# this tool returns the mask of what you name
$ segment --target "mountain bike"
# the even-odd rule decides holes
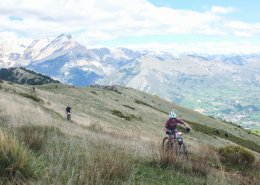
[[[188,151],[186,146],[183,140],[182,135],[184,133],[176,131],[178,132],[175,133],[175,138],[172,136],[167,135],[163,140],[163,150],[165,153],[168,152],[172,152],[177,155],[177,156],[182,158],[184,157],[188,158]],[[188,128],[187,133],[189,130]]]
[[[67,121],[71,122],[71,113],[69,112],[67,112]]]

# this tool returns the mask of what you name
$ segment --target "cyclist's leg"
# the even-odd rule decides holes
[[[167,132],[166,132],[170,140],[171,148],[172,149],[177,153],[178,149],[178,145],[176,141],[175,136],[176,131],[174,130],[169,130],[168,128]]]
[[[176,131],[177,133],[176,129],[174,130],[172,130],[172,133],[175,141],[176,138]]]
[[[167,129],[166,133],[170,139],[174,139],[174,131],[169,129]]]
[[[172,130],[168,129],[166,131],[167,138],[166,136],[163,140],[163,146],[164,150],[172,149],[173,145],[174,139],[173,140]]]
[[[177,133],[176,129],[171,131],[172,133],[171,138],[172,136],[172,146],[173,150],[177,153],[175,154],[178,154],[179,148],[178,141],[177,143],[176,136],[176,131]]]

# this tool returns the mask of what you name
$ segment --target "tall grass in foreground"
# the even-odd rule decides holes
[[[158,157],[153,159],[156,164],[157,162],[157,165],[161,165],[175,169],[183,172],[187,174],[198,176],[206,177],[209,173],[212,167],[219,169],[221,169],[222,165],[221,164],[217,153],[215,150],[205,146],[202,147],[199,147],[201,151],[200,155],[193,153],[189,152],[188,157],[181,157],[176,154],[177,153],[172,150],[166,150],[166,151],[161,148],[159,151],[159,155]]]
[[[193,147],[190,153],[188,159],[183,158],[181,159],[173,153],[166,153],[159,150],[159,146],[155,144],[147,148],[151,150],[146,157],[133,154],[126,143],[122,142],[114,143],[109,141],[95,132],[96,140],[87,136],[75,136],[63,133],[60,129],[66,129],[70,130],[75,126],[68,125],[60,128],[52,126],[39,126],[28,124],[23,126],[5,129],[10,133],[1,133],[1,143],[9,143],[9,145],[1,145],[1,148],[6,148],[5,151],[10,151],[8,156],[18,156],[16,161],[25,161],[20,164],[26,164],[18,170],[14,175],[10,175],[10,171],[1,176],[0,184],[45,184],[65,184],[86,185],[139,184],[172,184],[195,185],[205,184],[216,185],[233,185],[246,184],[257,185],[257,173],[249,173],[244,176],[244,172],[239,173],[231,171],[229,172],[225,171],[225,166],[221,163],[219,155],[217,151],[211,148],[205,146]],[[18,139],[9,136],[15,134]],[[7,149],[12,146],[17,149]],[[11,161],[6,158],[2,161]],[[43,165],[34,165],[36,162]],[[10,168],[0,168],[4,170]]]
[[[38,162],[31,152],[23,145],[15,139],[15,138],[8,135],[1,129],[0,130],[0,182],[5,182],[12,181],[16,184],[23,181],[20,180],[22,180],[31,178],[35,178],[40,168],[41,167],[37,164]]]
[[[29,152],[33,152],[43,160],[44,168],[38,169],[42,171],[36,178],[27,176],[27,179],[22,179],[25,184],[31,183],[32,184],[61,184],[90,185],[135,184],[157,184],[161,182],[165,184],[173,182],[178,183],[182,182],[189,185],[200,184],[200,179],[194,182],[193,181],[194,178],[178,172],[178,177],[172,178],[176,175],[169,171],[149,164],[150,158],[144,159],[130,153],[126,145],[112,144],[106,140],[98,139],[96,141],[90,140],[79,137],[75,137],[64,134],[57,128],[53,127],[44,127],[29,125],[24,125],[16,128],[17,136],[25,149]],[[11,181],[8,182],[11,184],[16,184]],[[162,179],[157,179],[159,175]],[[37,147],[35,148],[35,143]]]
[[[43,171],[42,175],[39,176],[39,180],[34,182],[34,184],[76,184],[92,185],[99,184],[97,185],[108,184],[121,184],[128,181],[129,178],[133,172],[134,162],[133,157],[123,148],[119,146],[114,146],[103,140],[99,140],[99,142],[88,140],[63,134],[58,128],[52,127],[44,127],[29,125],[24,125],[24,126],[16,128],[19,134],[18,135],[22,143],[37,154],[41,156],[44,162],[45,169]]]
[[[42,180],[43,184],[87,184],[91,185],[110,184],[121,184],[125,181],[127,181],[132,172],[133,166],[133,161],[129,155],[123,150],[120,150],[110,145],[106,145],[106,142],[102,143],[98,146],[88,149],[74,141],[70,141],[66,143],[56,141],[50,146],[50,150],[46,151],[45,156],[48,161],[48,171],[46,175]]]
[[[260,174],[258,161],[254,163],[239,169],[234,166],[228,166],[221,160],[222,158],[216,149],[210,148],[206,146],[198,146],[198,149],[193,148],[194,150],[190,152],[188,158],[181,158],[177,156],[175,152],[171,151],[165,151],[161,149],[153,155],[153,159],[149,163],[157,168],[164,169],[164,172],[171,171],[172,175],[178,177],[183,176],[189,179],[188,184],[198,184],[221,185],[258,185]]]

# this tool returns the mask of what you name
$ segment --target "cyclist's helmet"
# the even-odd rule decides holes
[[[176,118],[176,115],[174,111],[171,111],[169,114],[169,118]]]

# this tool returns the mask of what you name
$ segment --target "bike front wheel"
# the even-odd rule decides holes
[[[178,153],[181,158],[188,158],[188,151],[186,146],[183,142],[179,147],[179,149]]]
[[[67,114],[67,121],[69,121],[70,123],[71,119],[71,115],[69,114]]]
[[[171,143],[168,137],[164,137],[162,144],[162,148],[164,152],[165,152],[171,148]]]

